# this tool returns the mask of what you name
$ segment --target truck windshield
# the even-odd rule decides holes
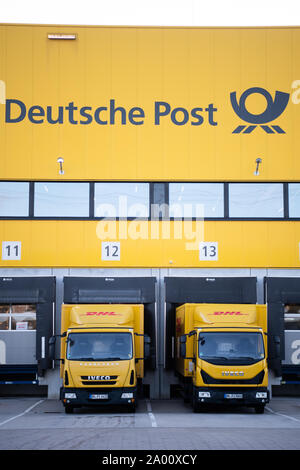
[[[96,333],[70,333],[67,342],[67,359],[72,360],[87,360],[91,361],[102,360],[127,360],[132,359],[133,353],[132,340],[132,336],[130,333],[118,332],[98,332]]]
[[[261,333],[247,332],[200,332],[199,335],[198,344],[199,358],[214,364],[245,364],[243,365],[252,364],[262,360],[265,356],[263,338]]]

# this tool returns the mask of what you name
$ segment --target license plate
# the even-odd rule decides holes
[[[226,394],[223,396],[227,399],[241,399],[243,398],[243,394]]]
[[[98,400],[104,399],[108,399],[108,394],[90,394],[89,398],[92,399],[96,400],[100,399]]]

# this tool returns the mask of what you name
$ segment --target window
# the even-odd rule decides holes
[[[89,217],[89,183],[67,183],[45,182],[43,183],[35,183],[34,216],[39,217]]]
[[[300,217],[300,183],[291,183],[288,185],[289,189],[289,217]]]
[[[246,218],[283,218],[284,214],[283,205],[283,185],[279,183],[233,183],[229,185],[229,217]]]
[[[119,332],[109,333],[97,332],[99,333],[70,333],[68,337],[67,359],[72,360],[87,360],[91,361],[102,360],[110,361],[115,360],[128,360],[132,359],[133,350],[132,341],[132,335],[129,333]]]
[[[131,217],[135,218],[139,217],[144,218],[149,218],[149,206],[150,202],[149,191],[149,183],[95,183],[95,217],[109,217],[114,218],[118,217],[127,218]]]
[[[36,306],[31,304],[26,305],[0,305],[0,330],[31,331],[36,330]]]
[[[199,218],[206,217],[206,218],[213,217],[220,218],[224,217],[224,189],[222,183],[170,183],[169,188],[169,213],[170,217],[187,218],[195,217]]]
[[[28,218],[79,219],[90,218],[133,219],[137,218],[157,220],[162,219],[232,219],[259,219],[263,220],[276,219],[300,218],[300,183],[275,183],[261,182],[257,183],[201,182],[70,182],[63,181],[39,182],[12,182],[0,181],[0,218]]]
[[[199,335],[198,345],[199,349],[199,358],[214,364],[226,364],[227,360],[231,364],[252,364],[261,360],[265,357],[263,338],[261,333],[251,332],[200,332]]]
[[[0,182],[0,217],[28,217],[29,213],[29,182]]]
[[[298,304],[289,304],[284,306],[284,326],[285,330],[300,330],[300,305]]]
[[[10,322],[9,314],[10,312],[10,306],[8,305],[0,305],[0,330],[9,330]]]

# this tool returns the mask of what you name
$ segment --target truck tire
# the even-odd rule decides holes
[[[183,395],[184,403],[190,403],[191,399],[190,398],[190,388],[188,384],[185,384],[184,387],[183,391]]]
[[[72,414],[74,410],[74,407],[70,405],[65,405],[65,413],[68,414]]]
[[[127,406],[128,411],[131,413],[135,413],[136,411],[136,404],[131,404]]]
[[[192,399],[192,406],[194,413],[199,413],[200,411],[200,406],[198,402],[196,401],[194,397]]]
[[[255,410],[256,414],[262,414],[264,413],[265,405],[260,405],[262,404],[255,406]]]

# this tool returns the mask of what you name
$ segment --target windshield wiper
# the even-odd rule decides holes
[[[92,361],[95,359],[91,357],[71,357],[67,359],[72,360],[81,360],[88,361]]]
[[[243,360],[243,359],[252,360],[258,360],[260,359],[248,356],[238,356],[234,357],[234,359]]]
[[[108,357],[103,358],[91,357],[77,357],[75,358],[69,358],[69,360],[74,360],[91,361],[106,361],[119,360],[123,360],[122,358],[118,357]],[[129,358],[125,358],[123,359],[128,359],[129,361]]]
[[[117,360],[121,360],[121,358],[119,357],[110,357],[106,358],[107,357],[103,358],[94,358],[94,360],[106,361]]]

